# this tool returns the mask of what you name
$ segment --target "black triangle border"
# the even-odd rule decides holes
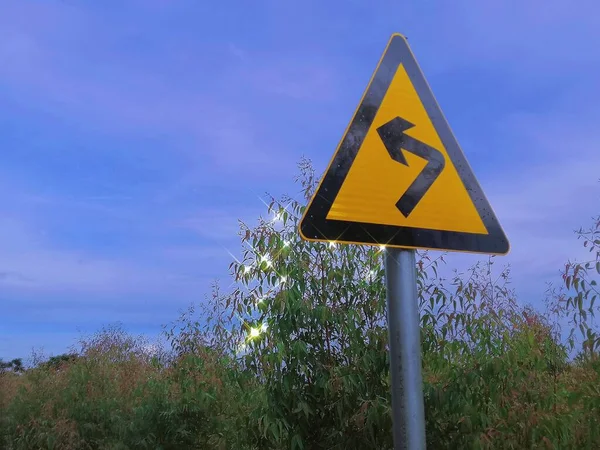
[[[509,242],[444,116],[404,36],[393,33],[359,105],[330,163],[300,221],[299,230],[302,238],[309,241],[329,241],[362,245],[382,245],[403,248],[456,251],[504,255],[509,252]],[[403,64],[444,146],[471,198],[487,230],[487,235],[384,225],[325,219],[349,171],[397,70],[399,64]],[[372,182],[378,182],[375,176]]]

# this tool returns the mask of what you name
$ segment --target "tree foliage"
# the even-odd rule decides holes
[[[16,373],[21,373],[24,369],[23,362],[21,358],[17,358],[6,362],[1,359],[0,360],[0,373],[2,373],[8,371],[12,371]]]

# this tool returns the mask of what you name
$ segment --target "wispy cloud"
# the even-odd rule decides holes
[[[239,62],[230,75],[232,79],[238,79],[246,86],[260,93],[280,96],[287,100],[316,102],[331,101],[339,94],[338,85],[335,81],[336,74],[331,64],[321,58],[294,58],[289,55],[280,56],[272,54],[251,53],[234,44],[229,44],[229,51]]]
[[[43,304],[45,295],[61,293],[70,297],[86,294],[117,296],[135,294],[188,295],[204,291],[208,286],[207,280],[220,274],[225,275],[230,258],[226,247],[236,242],[238,212],[214,209],[201,215],[166,210],[170,215],[151,220],[147,215],[152,205],[143,203],[87,202],[82,199],[75,201],[53,196],[32,196],[26,189],[27,183],[11,184],[4,180],[0,185],[3,193],[15,193],[11,195],[0,194],[0,200],[4,206],[0,214],[0,293],[14,295],[38,293]],[[83,242],[64,236],[65,230],[70,229],[80,234],[85,231],[78,228],[89,228],[85,234],[91,238]],[[115,239],[124,242],[121,253],[107,252],[107,246]],[[58,213],[62,219],[53,218]]]
[[[158,267],[145,267],[141,264],[129,262],[125,260],[111,260],[103,259],[85,252],[58,248],[48,245],[47,240],[41,233],[28,229],[27,224],[13,220],[0,220],[0,270],[4,275],[0,280],[3,290],[35,291],[45,293],[59,292],[68,293],[121,293],[125,295],[131,293],[152,292],[158,289],[165,290],[186,280]]]
[[[180,227],[191,231],[198,236],[217,242],[230,241],[239,233],[240,229],[239,220],[243,220],[244,217],[249,217],[258,216],[261,211],[260,204],[256,208],[244,214],[240,211],[233,212],[228,210],[202,210],[202,213],[186,218],[179,223]]]
[[[224,103],[219,91],[206,87],[215,74],[202,73],[193,85],[184,73],[154,67],[138,67],[125,52],[106,54],[110,49],[98,39],[90,48],[79,45],[93,35],[102,35],[106,25],[83,11],[56,5],[57,10],[42,23],[46,26],[35,27],[22,19],[31,16],[38,18],[31,23],[40,23],[39,15],[48,7],[7,7],[0,21],[2,32],[0,43],[0,85],[8,86],[22,102],[29,102],[74,126],[105,130],[112,133],[168,133],[176,137],[173,147],[162,149],[163,153],[177,151],[193,165],[212,165],[227,173],[252,169],[274,170],[290,162],[283,149],[278,147],[267,126],[252,116],[252,104],[229,98]],[[293,79],[287,81],[276,70],[286,70],[284,65],[276,64],[277,69],[259,68],[233,70],[231,83],[244,84],[254,90],[270,90],[293,95],[292,90],[312,93],[315,83],[319,83],[318,72],[310,72],[317,81],[305,88],[291,69]],[[215,64],[198,48],[195,70]],[[126,40],[127,28],[119,28],[118,22],[111,30]],[[221,91],[231,86],[222,86]]]
[[[435,4],[435,11],[428,2],[417,2],[407,5],[405,16],[416,19],[412,22],[406,19],[409,37],[422,49],[433,54],[427,65],[433,70],[447,71],[463,67],[482,68],[494,68],[496,76],[509,74],[525,79],[537,78],[540,82],[567,75],[582,76],[584,67],[600,63],[600,55],[593,50],[600,35],[600,8],[596,1],[584,0],[573,4],[559,0],[519,2],[515,0],[481,2],[474,0],[460,0],[455,2]],[[433,53],[442,44],[445,51]]]

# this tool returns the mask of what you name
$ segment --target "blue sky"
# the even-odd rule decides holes
[[[567,259],[585,256],[571,231],[588,223],[600,205],[600,108],[600,51],[600,7],[591,1],[475,1],[301,0],[231,1],[144,0],[122,2],[4,0],[0,9],[0,358],[27,356],[33,346],[52,354],[63,352],[81,332],[92,332],[104,324],[120,321],[132,332],[153,335],[191,302],[201,302],[216,277],[227,283],[230,252],[238,254],[237,219],[252,221],[265,210],[258,196],[264,192],[295,194],[296,163],[302,155],[310,157],[318,171],[324,171],[392,31],[405,33],[452,128],[511,241],[512,253],[501,261],[513,265],[514,285],[522,299],[535,304],[542,300],[546,281],[558,280],[558,270]],[[472,255],[450,255],[450,267],[465,267],[479,258]]]

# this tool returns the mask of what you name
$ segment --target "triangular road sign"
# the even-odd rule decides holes
[[[434,249],[505,255],[509,250],[508,240],[445,119],[405,38],[399,34],[393,34],[356,111],[323,177],[300,222],[300,234],[305,240],[378,245],[394,247]]]

